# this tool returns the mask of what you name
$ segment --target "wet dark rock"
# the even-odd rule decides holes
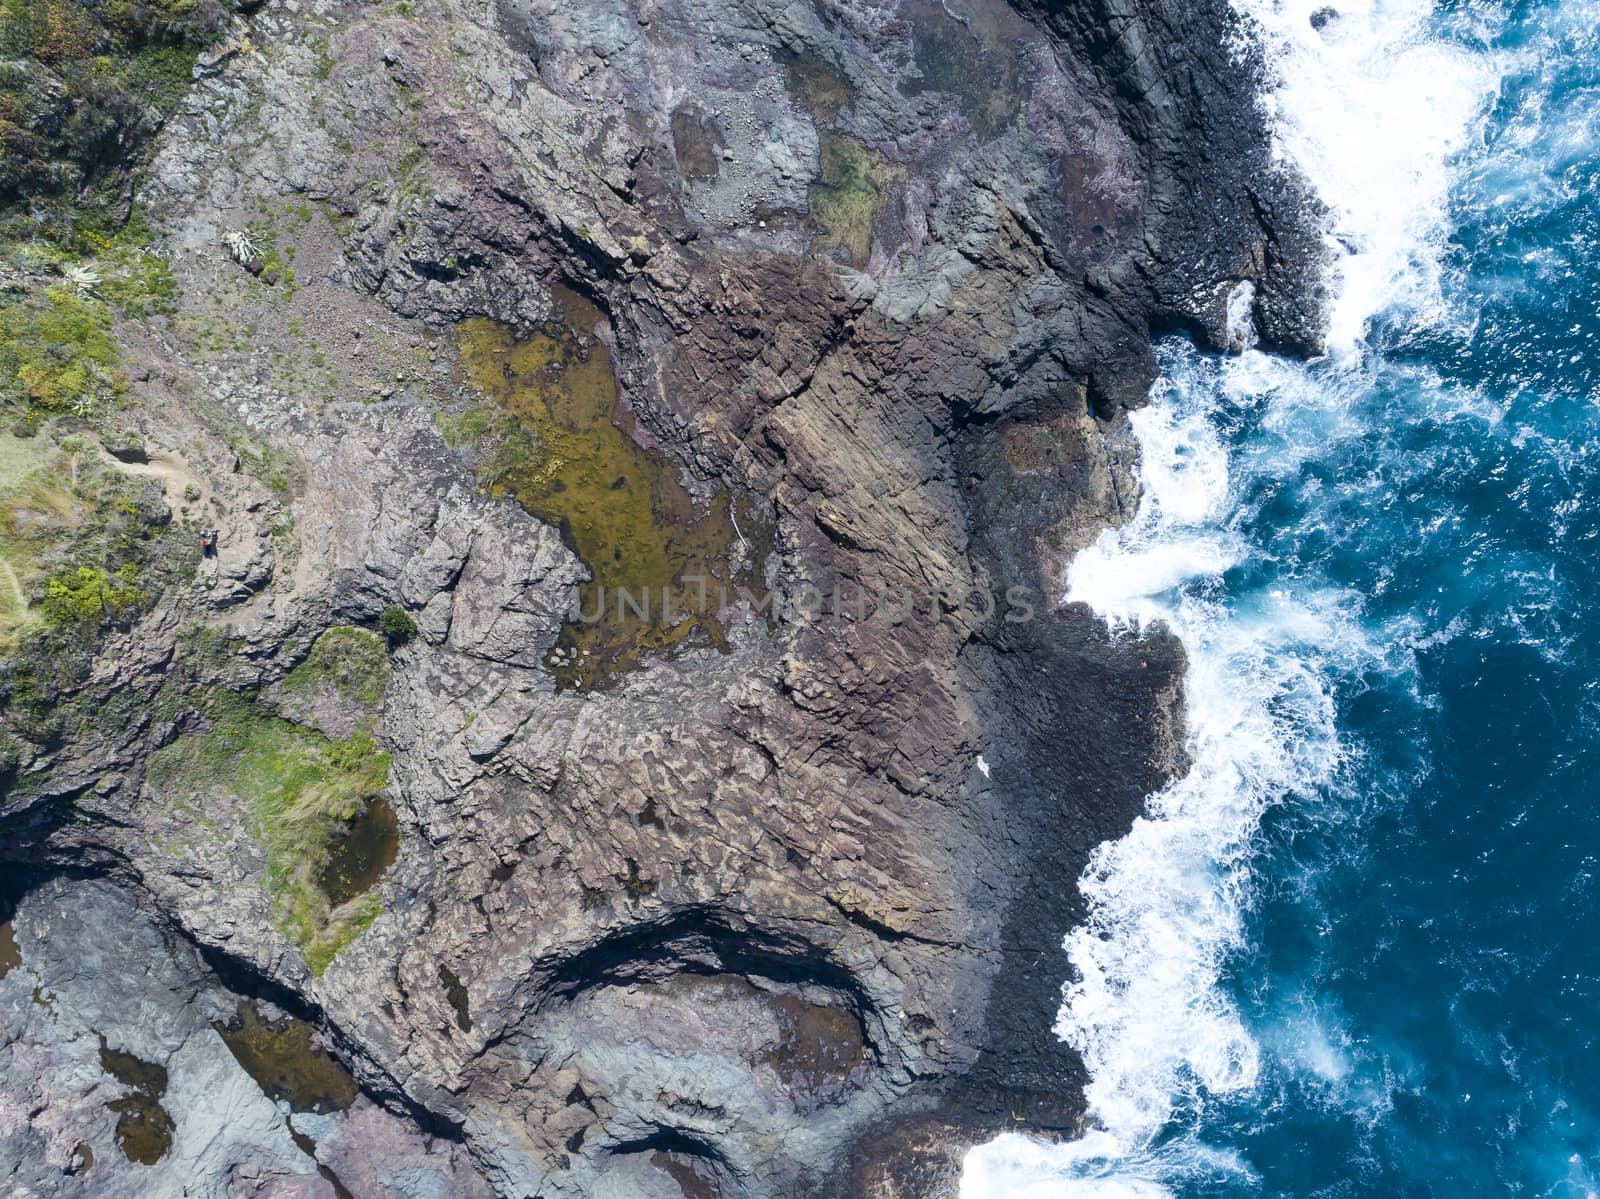
[[[439,980],[445,991],[451,1007],[455,1013],[456,1026],[463,1032],[472,1032],[469,995],[463,983],[448,967],[440,966],[439,971]]]

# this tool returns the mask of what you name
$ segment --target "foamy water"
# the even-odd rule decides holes
[[[1329,337],[1336,361],[1317,372],[1252,351],[1224,360],[1169,344],[1151,404],[1131,418],[1141,447],[1142,500],[1134,521],[1083,551],[1069,567],[1064,598],[1087,604],[1115,629],[1136,630],[1158,620],[1174,629],[1189,653],[1186,710],[1190,772],[1155,796],[1127,836],[1099,847],[1079,884],[1089,904],[1089,919],[1065,938],[1073,971],[1054,1030],[1085,1060],[1092,1132],[1077,1142],[1051,1145],[1011,1134],[969,1152],[962,1179],[962,1199],[1163,1195],[1186,1178],[1250,1180],[1250,1164],[1205,1145],[1197,1129],[1207,1104],[1249,1096],[1259,1082],[1262,1052],[1222,985],[1227,962],[1240,949],[1252,891],[1252,843],[1266,810],[1331,782],[1342,755],[1328,678],[1332,663],[1347,671],[1384,655],[1362,626],[1359,601],[1311,577],[1273,580],[1230,594],[1223,577],[1239,567],[1272,569],[1237,531],[1240,487],[1317,452],[1317,442],[1279,445],[1276,461],[1232,461],[1224,430],[1245,411],[1264,427],[1338,428],[1345,391],[1361,387],[1363,341],[1372,316],[1388,308],[1436,305],[1453,158],[1470,140],[1496,80],[1496,65],[1463,49],[1428,41],[1428,4],[1348,4],[1318,32],[1310,23],[1320,0],[1279,5],[1243,0],[1240,13],[1265,45],[1279,86],[1266,98],[1280,154],[1303,171],[1328,206],[1338,292]],[[1321,1031],[1303,1041],[1329,1077],[1340,1070],[1332,1038]],[[1246,328],[1232,340],[1250,345]]]
[[[1448,227],[1442,219],[1453,175],[1451,159],[1472,143],[1485,102],[1496,86],[1501,65],[1468,50],[1429,38],[1433,5],[1426,0],[1354,0],[1336,5],[1337,13],[1317,30],[1311,16],[1327,6],[1322,0],[1235,0],[1235,7],[1265,47],[1276,86],[1264,97],[1278,154],[1306,177],[1329,211],[1329,237],[1335,263],[1336,295],[1330,320],[1329,345],[1338,354],[1359,348],[1371,315],[1397,304],[1427,308],[1438,296],[1439,255]]]

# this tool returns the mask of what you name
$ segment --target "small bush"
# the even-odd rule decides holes
[[[170,517],[157,481],[128,475],[106,462],[81,438],[69,437],[47,445],[43,432],[33,441],[12,443],[37,457],[31,469],[26,457],[15,454],[0,499],[0,578],[13,602],[0,611],[0,702],[12,720],[21,707],[33,729],[48,738],[51,724],[45,709],[68,700],[86,675],[95,650],[109,627],[126,624],[153,605],[165,589],[192,569],[199,552],[191,539],[165,535]]]
[[[129,563],[112,574],[99,567],[65,567],[48,580],[41,608],[46,619],[57,625],[104,625],[123,618],[137,610],[147,594],[136,585],[138,567]]]
[[[379,619],[379,629],[392,647],[403,645],[416,636],[418,630],[415,621],[404,609],[397,605],[389,605],[383,611]]]

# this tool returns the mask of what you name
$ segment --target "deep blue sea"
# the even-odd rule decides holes
[[[1188,645],[1190,775],[1158,795],[1128,837],[1102,847],[1083,881],[1092,919],[1071,935],[1058,1034],[1080,1050],[1091,1072],[1091,1133],[1063,1146],[1008,1136],[969,1155],[962,1196],[1600,1196],[1600,114],[1600,3],[1349,4],[1319,33],[1308,4],[1237,0],[1280,73],[1268,104],[1281,153],[1327,200],[1339,298],[1328,356],[1306,364],[1254,352],[1222,359],[1177,341],[1162,347],[1163,379],[1136,420],[1145,500],[1135,521],[1078,557],[1063,590],[1123,629],[1164,620]]]

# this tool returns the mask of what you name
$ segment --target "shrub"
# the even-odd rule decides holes
[[[127,316],[138,318],[170,313],[176,310],[177,283],[168,260],[142,249],[118,250],[110,259],[121,268],[102,281],[101,292]]]
[[[0,239],[24,237],[42,231],[61,244],[82,243],[82,234],[112,235],[129,217],[133,175],[153,135],[176,109],[190,83],[197,52],[224,27],[232,7],[221,0],[0,0],[0,206],[21,201],[0,225]]]
[[[127,623],[154,604],[166,587],[192,569],[199,551],[190,538],[164,535],[170,518],[158,482],[128,475],[105,462],[83,439],[69,437],[50,444],[42,433],[35,441],[13,443],[15,460],[9,468],[9,485],[0,491],[0,583],[8,583],[16,601],[0,617],[0,702],[14,721],[19,705],[27,710],[31,728],[49,737],[48,708],[69,697],[83,680],[96,649],[108,627]],[[34,455],[37,463],[30,469],[26,454]]]
[[[127,387],[117,347],[110,333],[110,315],[103,303],[76,295],[68,286],[55,286],[40,295],[27,294],[0,301],[0,399],[23,400],[52,411],[69,411],[85,403],[119,399]]]
[[[379,628],[391,646],[400,646],[411,640],[417,634],[417,626],[414,620],[404,609],[397,605],[388,605],[379,617]]]
[[[42,607],[46,619],[57,625],[102,625],[124,617],[136,610],[147,595],[137,586],[138,566],[128,564],[111,573],[99,567],[65,567],[47,581]]]

